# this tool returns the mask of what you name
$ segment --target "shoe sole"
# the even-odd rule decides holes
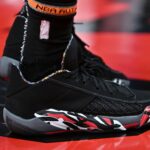
[[[141,114],[134,116],[125,116],[119,117],[107,116],[103,116],[83,115],[85,114],[71,112],[52,109],[51,109],[44,111],[39,112],[34,114],[35,117],[31,119],[24,119],[20,117],[15,115],[5,108],[4,107],[3,114],[4,120],[7,126],[10,130],[10,131],[24,135],[49,134],[53,134],[65,132],[83,131],[96,132],[102,132],[121,131],[125,131],[129,129],[135,129],[140,128],[150,123],[150,106],[149,106],[147,107],[146,107],[142,114]]]

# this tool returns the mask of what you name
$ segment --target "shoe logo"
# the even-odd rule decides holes
[[[50,26],[50,22],[45,20],[43,20],[41,21],[40,30],[40,39],[43,39],[48,40],[49,38]]]
[[[77,7],[77,5],[70,6],[66,7],[61,6],[61,7],[49,5],[43,4],[38,2],[34,0],[28,0],[28,3],[30,7],[36,11],[38,11],[38,12],[51,15],[62,16],[72,15],[76,13]]]

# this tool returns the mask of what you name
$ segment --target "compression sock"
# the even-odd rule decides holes
[[[61,63],[63,55],[63,54],[71,40],[72,35],[70,34],[72,33],[73,19],[76,13],[76,0],[28,0],[26,8],[27,12],[27,18],[25,22],[24,28],[25,28],[24,32],[24,36],[23,45],[21,51],[21,63],[20,67],[21,71],[26,79],[31,81],[35,81],[39,80],[45,76],[46,74],[54,72],[60,69],[61,67]]]

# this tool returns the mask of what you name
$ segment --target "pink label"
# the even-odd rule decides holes
[[[51,22],[44,20],[41,21],[40,32],[40,39],[47,39],[45,40],[49,39],[50,23]]]

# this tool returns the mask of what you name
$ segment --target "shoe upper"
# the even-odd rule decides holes
[[[110,81],[104,80],[90,74],[88,68],[88,64],[84,63],[82,65],[82,60],[78,51],[74,51],[72,54],[72,45],[66,54],[64,66],[69,72],[60,72],[50,77],[46,76],[45,79],[40,82],[34,84],[30,84],[24,81],[16,67],[12,67],[11,71],[10,78],[6,100],[6,108],[17,115],[26,118],[32,118],[35,112],[42,111],[40,110],[53,108],[54,109],[70,111],[87,114],[98,115],[113,116],[117,116],[136,115],[142,113],[146,106],[150,105],[150,93],[145,93],[145,96],[142,96],[142,91],[137,97],[136,92],[138,91],[132,91],[128,88],[114,83]]]

